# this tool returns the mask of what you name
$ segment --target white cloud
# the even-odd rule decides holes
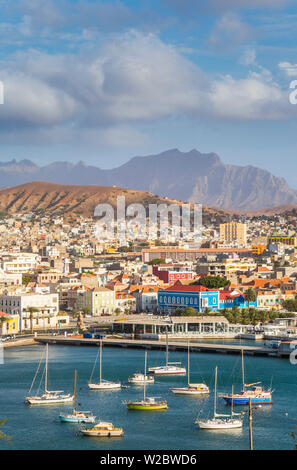
[[[213,79],[204,74],[199,67],[181,55],[177,49],[163,43],[156,35],[131,32],[102,45],[92,54],[70,55],[52,55],[31,50],[27,53],[18,53],[10,61],[0,64],[0,76],[5,86],[5,104],[0,106],[0,121],[2,134],[14,132],[15,141],[36,130],[36,139],[48,138],[69,141],[76,135],[78,140],[90,137],[112,142],[116,145],[128,145],[128,141],[135,139],[138,143],[146,137],[132,128],[142,123],[149,123],[170,117],[208,117],[213,119],[256,120],[284,119],[291,115],[294,107],[289,105],[287,94],[273,81],[270,72],[258,65],[254,71],[248,71],[247,76],[238,80],[230,76]]]
[[[289,62],[280,62],[278,65],[280,69],[281,70],[286,73],[287,76],[292,77],[296,77],[297,75],[297,64],[292,64]]]

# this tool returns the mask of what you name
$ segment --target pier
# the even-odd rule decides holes
[[[263,356],[274,357],[278,357],[278,352],[269,348],[259,346],[239,345],[221,344],[201,343],[189,340],[190,352],[205,353],[236,354],[241,354],[242,349],[245,355]],[[137,339],[132,339],[109,337],[102,340],[105,347],[132,348],[154,350],[166,350],[166,341],[159,340]],[[35,338],[35,341],[45,344],[51,344],[69,346],[91,346],[95,347],[100,345],[100,340],[91,338],[75,337],[39,336]],[[171,340],[167,348],[172,351],[187,351],[188,347],[188,341]]]

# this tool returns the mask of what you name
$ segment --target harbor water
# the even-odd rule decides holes
[[[230,392],[233,384],[235,392],[241,389],[241,356],[222,354],[192,353],[190,358],[191,366],[191,383],[204,381],[212,390],[208,397],[175,396],[169,388],[187,384],[187,377],[156,377],[154,385],[147,385],[147,396],[161,397],[167,400],[169,410],[152,412],[130,411],[121,401],[142,398],[144,388],[130,385],[127,380],[134,372],[144,372],[144,351],[137,349],[115,348],[103,348],[102,370],[104,379],[119,380],[128,387],[121,390],[103,392],[89,390],[87,384],[92,371],[97,353],[97,347],[49,346],[49,389],[72,392],[75,368],[78,374],[77,397],[77,409],[92,411],[98,419],[112,422],[115,426],[124,428],[124,436],[120,438],[84,438],[79,432],[80,425],[59,422],[59,412],[71,410],[71,404],[40,406],[27,406],[24,402],[44,350],[43,344],[24,347],[8,348],[4,350],[4,364],[0,364],[0,420],[7,419],[1,430],[11,437],[10,443],[0,439],[0,449],[22,450],[26,449],[39,450],[51,449],[118,450],[171,450],[248,449],[249,442],[247,410],[240,407],[239,411],[245,412],[243,429],[231,431],[202,431],[193,423],[197,417],[211,417],[213,412],[214,370],[218,365],[218,392]],[[255,449],[294,449],[294,441],[290,433],[297,433],[297,408],[296,403],[297,365],[292,365],[288,359],[246,356],[245,361],[246,383],[261,381],[264,386],[273,388],[273,404],[253,409],[253,440]],[[148,351],[148,366],[164,365],[165,361],[165,351]],[[180,361],[187,367],[187,352],[169,352],[169,361]],[[219,397],[216,408],[219,413],[229,413],[230,407]],[[35,381],[36,389],[42,390],[41,372]],[[99,375],[99,364],[97,364],[94,377]]]

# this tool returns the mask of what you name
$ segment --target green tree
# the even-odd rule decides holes
[[[205,276],[203,277],[197,281],[191,284],[194,285],[201,285],[207,288],[218,288],[216,289],[227,287],[230,285],[230,281],[220,276]]]
[[[161,264],[165,264],[166,260],[165,262],[165,259],[161,258],[156,258],[152,260],[148,263],[148,264],[153,266]]]
[[[248,300],[248,307],[250,306],[250,302],[255,302],[257,300],[257,296],[256,291],[252,288],[248,288],[244,295],[244,298],[247,302]]]

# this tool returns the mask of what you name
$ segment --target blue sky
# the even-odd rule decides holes
[[[217,152],[225,163],[259,166],[285,178],[291,186],[297,188],[296,159],[296,146],[297,107],[289,103],[289,84],[297,78],[297,6],[294,0],[98,0],[0,0],[0,80],[4,82],[5,102],[0,107],[0,160],[29,158],[40,165],[59,160],[82,161],[105,168],[117,166],[135,155],[145,155],[173,148],[187,151],[196,148],[202,152]]]

